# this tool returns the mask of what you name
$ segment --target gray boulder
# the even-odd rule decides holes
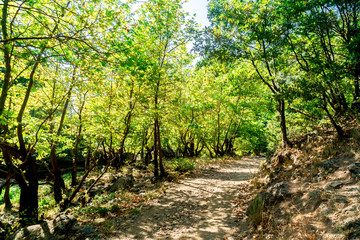
[[[63,234],[67,232],[73,228],[76,225],[77,221],[75,217],[71,215],[67,215],[63,214],[58,216],[52,221],[53,223],[53,232],[57,234]]]
[[[320,169],[322,173],[326,175],[326,174],[334,172],[335,170],[339,168],[339,163],[343,160],[339,158],[337,159],[331,159],[320,163],[319,166]]]
[[[65,234],[73,230],[76,224],[76,218],[72,216],[68,215],[58,215],[54,220],[50,221],[46,221],[42,223],[26,227],[19,230],[15,233],[8,237],[7,240],[24,240],[22,239],[31,240],[56,240],[61,238],[60,236]]]
[[[350,170],[351,175],[355,180],[359,180],[360,178],[360,163],[355,163],[355,164],[349,167],[349,172]]]
[[[115,179],[115,181],[109,186],[108,186],[106,190],[110,192],[114,192],[120,189],[129,189],[134,186],[135,181],[133,176],[131,175],[126,175],[126,176]]]
[[[347,239],[360,239],[360,219],[357,219],[357,220],[347,223],[343,230],[347,231]]]
[[[292,196],[292,191],[291,193],[290,187],[291,183],[287,182],[279,182],[281,183],[277,183],[267,189],[266,194],[265,203],[266,205],[270,205],[274,203],[282,201],[287,198]]]

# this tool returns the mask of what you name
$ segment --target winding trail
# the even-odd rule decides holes
[[[260,162],[265,159],[258,157],[248,157],[241,160],[235,160],[230,164],[222,168],[213,167],[205,170],[200,174],[194,177],[186,179],[183,182],[168,190],[166,194],[155,202],[150,206],[143,209],[140,214],[133,219],[127,219],[120,223],[115,234],[108,238],[109,240],[126,239],[182,239],[180,240],[199,239],[209,240],[218,239],[239,239],[237,233],[241,227],[238,222],[238,218],[233,211],[233,202],[237,195],[237,191],[241,185],[246,183],[257,170]]]

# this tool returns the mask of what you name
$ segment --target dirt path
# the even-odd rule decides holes
[[[130,219],[123,221],[117,229],[120,229],[108,240],[123,239],[204,239],[208,240],[219,239],[238,239],[235,232],[239,230],[238,218],[233,212],[233,202],[237,194],[239,187],[251,178],[252,173],[256,171],[259,164],[264,159],[256,157],[257,158],[245,158],[239,161],[235,161],[229,166],[222,168],[212,168],[205,170],[202,174],[195,177],[184,180],[182,183],[167,191],[166,195],[157,200],[154,204],[146,208],[134,219]]]

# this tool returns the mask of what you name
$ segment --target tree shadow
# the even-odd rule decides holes
[[[145,209],[139,214],[130,219],[123,219],[116,228],[120,230],[108,239],[115,239],[225,239],[223,238],[232,234],[237,227],[236,223],[238,219],[232,212],[232,204],[239,186],[251,178],[252,173],[249,169],[254,169],[258,166],[260,162],[259,158],[255,158],[250,161],[235,162],[232,166],[225,169],[212,169],[204,171],[200,176],[189,178],[175,188],[170,190],[153,205]]]

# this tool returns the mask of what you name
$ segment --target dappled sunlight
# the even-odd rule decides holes
[[[239,186],[247,182],[256,170],[254,167],[259,165],[261,158],[252,158],[233,163],[231,166],[220,169],[215,168],[204,170],[202,174],[185,180],[182,183],[171,189],[161,198],[149,206],[144,208],[140,214],[129,219],[123,219],[119,220],[116,233],[108,239],[114,240],[117,239],[225,239],[223,238],[233,239],[239,227],[236,223],[237,218],[232,211],[232,204]]]

